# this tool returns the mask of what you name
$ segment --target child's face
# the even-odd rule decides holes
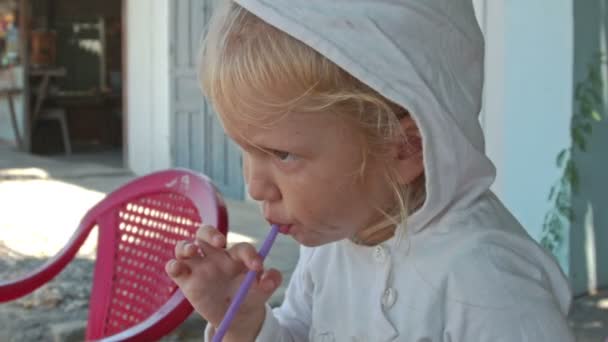
[[[359,174],[363,160],[363,137],[355,128],[334,114],[306,114],[292,113],[266,127],[239,122],[225,122],[226,132],[243,148],[244,174],[250,196],[261,202],[265,218],[270,222],[290,226],[290,235],[305,246],[315,246],[351,237],[358,231],[375,223],[383,218],[378,208],[386,210],[392,206],[393,198],[392,191],[381,171],[381,162],[368,157],[364,177]]]

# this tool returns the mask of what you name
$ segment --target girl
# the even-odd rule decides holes
[[[176,259],[167,263],[167,270],[199,313],[209,322],[206,337],[212,337],[245,273],[251,269],[261,273],[225,337],[227,341],[573,341],[565,318],[571,297],[566,279],[552,258],[533,241],[489,189],[496,171],[484,152],[483,135],[477,118],[480,108],[483,79],[483,41],[470,0],[237,0],[222,2],[211,21],[203,49],[201,71],[203,89],[217,111],[228,135],[243,149],[244,175],[251,197],[261,202],[266,220],[278,224],[303,247],[282,306],[273,310],[264,303],[282,281],[278,270],[265,270],[253,246],[243,243],[223,251],[224,237],[211,227],[201,227],[194,242],[182,241],[176,247]]]

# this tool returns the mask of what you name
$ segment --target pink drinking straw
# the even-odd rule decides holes
[[[258,271],[250,270],[247,274],[238,291],[235,297],[231,303],[222,321],[217,329],[211,342],[221,342],[236,314],[240,305],[245,298],[249,289],[256,277]],[[261,257],[263,261],[270,250],[276,238],[279,231],[279,227],[277,224],[273,224],[270,231],[258,253]]]

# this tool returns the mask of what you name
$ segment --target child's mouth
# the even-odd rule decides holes
[[[279,227],[279,231],[283,234],[289,234],[290,228],[291,230],[291,225],[282,225]]]

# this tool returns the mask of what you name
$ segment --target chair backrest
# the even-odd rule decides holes
[[[92,229],[98,226],[97,256],[91,293],[86,339],[110,341],[147,341],[160,338],[175,328],[192,312],[192,308],[181,292],[165,273],[164,265],[173,256],[175,243],[180,240],[191,239],[201,223],[215,225],[222,233],[227,234],[227,210],[220,194],[206,177],[187,170],[174,169],[153,173],[136,179],[113,192],[87,212],[69,243],[61,252],[35,271],[17,280],[0,284],[0,302],[16,298],[32,291],[54,277],[74,256]]]
[[[114,192],[90,212],[99,227],[99,236],[96,265],[90,303],[87,333],[87,339],[98,339],[117,334],[142,323],[149,330],[137,332],[140,340],[149,340],[161,337],[180,323],[192,312],[192,308],[173,282],[165,273],[164,266],[174,255],[174,246],[179,240],[192,239],[201,223],[212,224],[225,234],[227,233],[227,218],[225,206],[218,192],[205,177],[185,170],[173,170],[147,176],[133,182]]]

